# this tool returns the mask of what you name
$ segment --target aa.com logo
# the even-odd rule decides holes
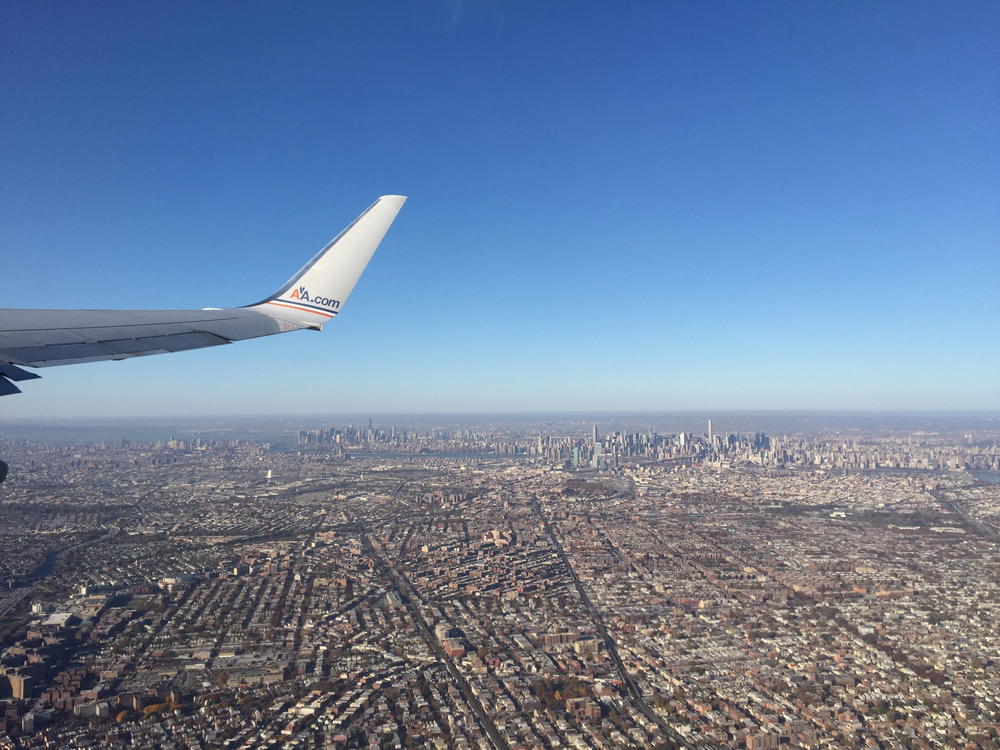
[[[333,309],[338,309],[341,304],[339,300],[321,296],[312,296],[304,286],[299,286],[290,292],[289,299],[326,307]]]

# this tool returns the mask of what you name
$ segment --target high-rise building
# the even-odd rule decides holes
[[[10,686],[12,697],[19,700],[25,700],[31,697],[35,680],[32,676],[15,671],[8,672],[7,677]]]
[[[594,448],[591,460],[591,464],[593,468],[602,468],[602,464],[604,457],[603,443],[598,442],[594,442]]]
[[[598,438],[597,426],[595,422],[592,427],[592,444],[596,445]]]
[[[708,441],[711,446],[713,438],[712,420],[708,418],[707,429],[707,433]]]

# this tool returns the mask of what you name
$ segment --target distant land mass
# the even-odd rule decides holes
[[[951,434],[1000,428],[1000,411],[906,412],[832,411],[727,411],[696,410],[669,412],[574,412],[426,414],[377,414],[199,416],[7,420],[0,418],[0,439],[41,441],[66,444],[97,441],[150,440],[197,437],[282,442],[293,438],[299,430],[323,428],[333,424],[368,424],[369,418],[377,426],[421,427],[434,426],[452,429],[478,427],[501,428],[573,435],[588,435],[595,423],[602,432],[644,432],[705,434],[709,418],[716,434],[764,432],[774,434],[862,432],[892,434],[925,432]]]

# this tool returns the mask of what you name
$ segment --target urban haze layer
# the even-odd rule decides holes
[[[0,492],[0,747],[205,748],[277,747],[328,748],[998,748],[1000,733],[1000,417],[987,415],[901,416],[715,415],[715,424],[689,416],[547,417],[237,423],[196,430],[159,424],[86,427],[7,426],[0,450],[12,473]]]

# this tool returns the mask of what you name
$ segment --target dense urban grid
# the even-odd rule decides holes
[[[695,432],[613,431],[542,420],[449,427],[361,425],[291,430],[282,442],[188,435],[174,439],[67,444],[20,440],[0,441],[0,454],[14,468],[0,498],[0,747],[696,748],[997,748],[1000,731],[1000,430],[820,429],[783,434]]]

